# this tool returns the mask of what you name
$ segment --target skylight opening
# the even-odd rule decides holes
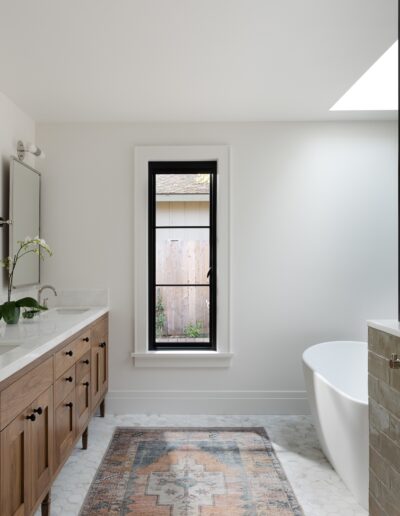
[[[398,110],[398,41],[397,41],[356,81],[357,82],[331,107],[330,111],[377,111],[387,111]]]

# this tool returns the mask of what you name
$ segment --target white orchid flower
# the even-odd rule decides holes
[[[21,258],[26,254],[33,253],[37,255],[42,259],[44,259],[44,253],[42,252],[43,248],[51,257],[53,253],[49,245],[42,239],[37,236],[33,239],[28,235],[24,240],[16,242],[19,244],[19,249],[13,257],[9,257],[4,260],[0,260],[0,267],[7,267],[9,272],[8,289],[8,301],[12,300],[11,299],[11,293],[13,286],[13,281],[14,271],[18,261]]]

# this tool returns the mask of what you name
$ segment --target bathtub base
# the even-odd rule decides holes
[[[310,366],[307,362],[303,361],[303,366],[306,385],[311,412],[322,448],[324,453],[331,464],[361,506],[368,510],[369,455],[368,412],[368,402],[355,399],[338,389],[323,375]],[[367,368],[364,373],[367,377]]]

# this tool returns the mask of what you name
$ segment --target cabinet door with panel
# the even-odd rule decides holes
[[[0,434],[1,448],[1,468],[0,475],[1,479],[0,492],[0,514],[3,516],[24,516],[29,513],[31,493],[30,484],[31,486],[30,463],[30,443],[31,425],[34,424],[36,417],[32,417],[31,410],[27,409],[15,418]]]
[[[55,462],[55,471],[64,462],[68,455],[74,444],[75,432],[75,389],[73,389],[58,405],[55,409],[54,414],[55,419],[54,424],[55,443],[54,448],[55,452],[54,456]]]
[[[31,501],[31,506],[34,507],[36,503],[43,494],[49,490],[52,479],[53,469],[53,437],[54,433],[53,416],[53,388],[51,387],[37,398],[31,406],[31,414],[35,414],[36,418],[31,425],[31,451],[30,455],[32,476],[31,491],[32,496]]]
[[[77,378],[76,389],[76,426],[77,434],[79,434],[84,430],[88,423],[90,415],[90,374],[88,374],[82,378]]]
[[[103,335],[99,342],[100,354],[100,359],[99,363],[100,371],[100,385],[101,397],[107,392],[108,384],[108,340],[107,335]]]
[[[108,384],[108,323],[107,319],[103,319],[94,325],[91,331],[91,366],[92,396],[92,407],[95,407],[99,402],[107,390]]]

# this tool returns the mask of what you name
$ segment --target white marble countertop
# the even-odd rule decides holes
[[[372,320],[368,321],[368,326],[375,329],[400,337],[400,322],[396,320],[392,319],[388,319],[386,320]]]
[[[30,320],[26,320],[21,317],[20,322],[15,325],[7,325],[1,322],[0,327],[0,381],[2,381],[40,357],[109,311],[108,306],[84,307],[59,307],[49,310]],[[73,312],[75,308],[86,309],[80,313]],[[17,346],[10,350],[4,352],[9,346]]]

